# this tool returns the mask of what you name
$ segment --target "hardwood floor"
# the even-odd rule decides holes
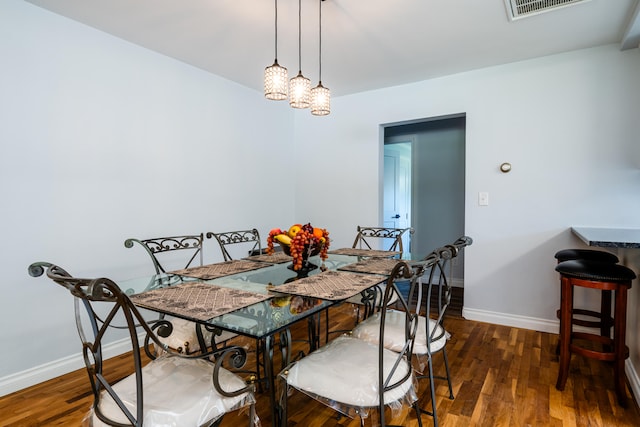
[[[634,401],[626,408],[617,406],[612,377],[612,367],[607,364],[573,356],[570,374],[564,393],[555,389],[558,362],[555,353],[557,335],[465,320],[457,316],[447,318],[447,327],[452,335],[447,347],[452,372],[455,400],[449,400],[445,381],[438,382],[437,407],[441,426],[640,426],[640,413]],[[79,426],[92,401],[85,370],[80,370],[0,398],[0,426]],[[289,426],[330,426],[359,427],[359,419],[339,418],[337,413],[296,391],[289,399]],[[350,305],[342,304],[333,311],[330,318],[342,327],[352,324]],[[258,414],[264,427],[270,426],[268,394],[258,394]],[[392,422],[399,425],[418,426],[414,411],[405,410],[393,417]],[[225,417],[221,426],[232,427],[246,424],[246,415],[233,413]],[[130,368],[122,356],[109,361],[114,365],[114,377],[125,376]],[[428,406],[428,383],[422,380],[419,393],[423,403]],[[306,323],[293,331],[294,337],[302,338],[306,332]],[[441,355],[435,355],[436,371],[443,372],[444,367]],[[423,426],[433,425],[431,417],[423,414]],[[304,344],[296,343],[297,349],[304,349]],[[371,419],[364,424],[371,425]]]

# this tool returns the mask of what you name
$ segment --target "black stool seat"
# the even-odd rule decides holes
[[[557,390],[563,390],[568,377],[571,354],[576,354],[602,361],[613,362],[614,370],[613,375],[618,402],[625,407],[627,398],[626,389],[626,377],[624,369],[624,360],[629,357],[629,350],[625,343],[627,299],[627,293],[637,275],[632,270],[622,265],[609,262],[601,262],[582,259],[559,262],[554,269],[560,273],[561,283],[560,323],[559,340],[559,371],[556,386]],[[573,304],[574,287],[580,287],[602,291],[601,313],[574,309]],[[574,318],[574,314],[585,314],[601,318],[594,324],[601,327],[600,334],[573,331],[573,324],[582,324]],[[611,308],[612,294],[615,294],[613,318],[611,316]],[[610,335],[613,328],[613,339]]]
[[[630,281],[636,278],[635,272],[626,267],[618,264],[614,264],[606,262],[591,261],[583,259],[574,259],[576,260],[565,261],[558,264],[555,269],[560,273],[566,276],[580,279],[607,282],[621,282]]]
[[[565,249],[557,252],[555,256],[559,263],[564,261],[580,259],[603,262],[607,262],[615,264],[619,262],[618,257],[612,253],[603,251],[587,249]]]

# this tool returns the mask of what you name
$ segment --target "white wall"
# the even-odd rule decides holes
[[[0,295],[0,395],[20,384],[25,370],[53,363],[52,373],[72,366],[59,361],[81,349],[73,326],[72,298],[46,278],[28,277],[27,266],[34,261],[52,261],[78,276],[106,276],[117,280],[151,273],[151,263],[142,249],[126,249],[122,244],[127,237],[151,237],[257,227],[265,235],[271,227],[293,222],[293,198],[274,198],[292,179],[285,169],[270,167],[293,147],[293,115],[287,105],[266,102],[261,94],[200,70],[126,42],[18,0],[0,1],[0,144],[0,223],[2,239]],[[205,260],[222,259],[215,241],[205,241]]]
[[[554,269],[553,253],[562,248],[584,246],[568,229],[572,226],[640,227],[640,79],[640,53],[638,49],[622,52],[612,45],[475,71],[417,83],[358,94],[335,99],[329,120],[302,117],[296,120],[296,149],[301,153],[313,150],[320,161],[305,166],[307,180],[296,195],[296,217],[316,217],[330,229],[336,246],[349,245],[357,223],[377,223],[380,203],[381,124],[462,113],[466,113],[466,234],[474,238],[474,244],[466,250],[464,314],[468,318],[524,327],[558,333],[555,310],[559,307],[559,281]],[[632,312],[627,342],[632,350],[631,360],[638,371],[640,367],[640,320]],[[489,192],[490,206],[478,207],[477,198],[480,191]],[[637,311],[637,282],[631,296],[630,311]],[[510,162],[513,168],[509,174],[502,174],[497,167],[503,162]]]

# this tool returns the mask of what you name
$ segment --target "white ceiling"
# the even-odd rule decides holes
[[[460,72],[573,50],[614,43],[620,44],[621,49],[637,48],[640,41],[640,22],[638,0],[593,0],[514,21],[509,21],[504,0],[327,0],[322,3],[323,23],[323,41],[322,80],[335,96],[408,83]],[[25,0],[51,11],[262,92],[263,68],[272,64],[274,59],[274,0]],[[294,0],[278,0],[278,61],[288,68],[290,78],[298,72],[298,2]],[[318,77],[318,0],[302,0],[302,71],[316,86]]]

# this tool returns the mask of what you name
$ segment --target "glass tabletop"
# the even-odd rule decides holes
[[[263,338],[286,328],[296,322],[321,311],[335,303],[321,299],[276,293],[278,286],[295,280],[301,276],[289,268],[292,263],[270,264],[266,263],[264,268],[239,273],[206,281],[172,274],[161,274],[118,282],[127,295],[131,295],[194,281],[210,283],[219,286],[245,290],[250,292],[273,295],[271,298],[210,319],[206,323],[224,330],[230,331],[254,338]],[[359,257],[343,255],[330,255],[324,263],[317,257],[312,257],[308,260],[319,267],[307,273],[308,277],[317,274],[326,269],[334,270],[358,261]]]

